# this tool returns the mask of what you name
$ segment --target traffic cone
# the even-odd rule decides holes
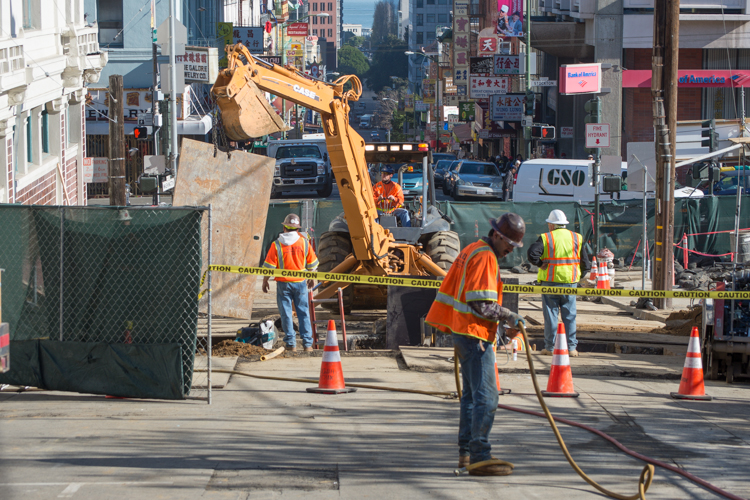
[[[566,332],[563,324],[559,323],[556,337],[550,374],[546,391],[542,391],[542,395],[546,397],[578,397],[579,393],[575,392],[573,383],[567,344]]]
[[[597,265],[596,257],[594,256],[592,261],[590,274],[589,279],[590,281],[595,282],[597,281],[598,268]]]
[[[702,400],[709,401],[713,398],[705,393],[704,382],[700,346],[700,339],[699,332],[697,327],[693,327],[690,338],[682,375],[680,385],[677,393],[670,393],[671,397],[678,399]]]
[[[512,390],[508,389],[502,389],[500,383],[499,372],[497,364],[496,351],[496,347],[493,343],[493,350],[495,354],[495,366],[496,378],[496,382],[498,393],[499,395],[503,395],[510,394]]]
[[[609,280],[609,276],[607,268],[607,264],[604,262],[600,262],[597,273],[597,284],[596,289],[611,289]]]
[[[324,349],[320,375],[319,380],[319,386],[315,388],[307,388],[307,392],[329,394],[337,394],[342,393],[355,392],[357,388],[346,388],[345,384],[340,357],[337,334],[334,321],[329,319],[326,343]]]

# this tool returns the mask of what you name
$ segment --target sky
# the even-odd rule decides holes
[[[361,24],[365,28],[371,28],[372,24],[376,1],[374,0],[343,0],[343,18],[345,24]]]

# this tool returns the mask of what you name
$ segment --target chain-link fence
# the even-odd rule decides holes
[[[0,267],[4,268],[2,316],[11,328],[11,371],[0,376],[0,383],[127,397],[178,399],[208,396],[207,373],[193,370],[209,367],[209,336],[198,336],[198,297],[202,263],[201,223],[210,218],[208,209],[188,207],[182,208],[55,207],[0,205]]]

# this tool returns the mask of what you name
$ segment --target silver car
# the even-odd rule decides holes
[[[497,199],[502,198],[503,190],[503,179],[496,166],[492,163],[486,162],[462,161],[452,174],[451,191],[451,195],[455,200],[459,200],[466,196]]]

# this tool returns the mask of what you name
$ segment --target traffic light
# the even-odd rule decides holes
[[[524,114],[534,116],[535,112],[536,95],[532,92],[527,92],[524,103]]]
[[[541,125],[539,126],[531,126],[531,137],[538,139],[555,139],[555,126],[545,126]]]
[[[146,127],[136,127],[134,130],[134,135],[137,140],[146,140],[148,137],[148,128]]]
[[[718,131],[716,133],[716,124],[715,119],[701,121],[701,135],[702,139],[701,143],[701,147],[708,147],[710,152],[718,151],[719,147],[718,145],[719,139]]]

